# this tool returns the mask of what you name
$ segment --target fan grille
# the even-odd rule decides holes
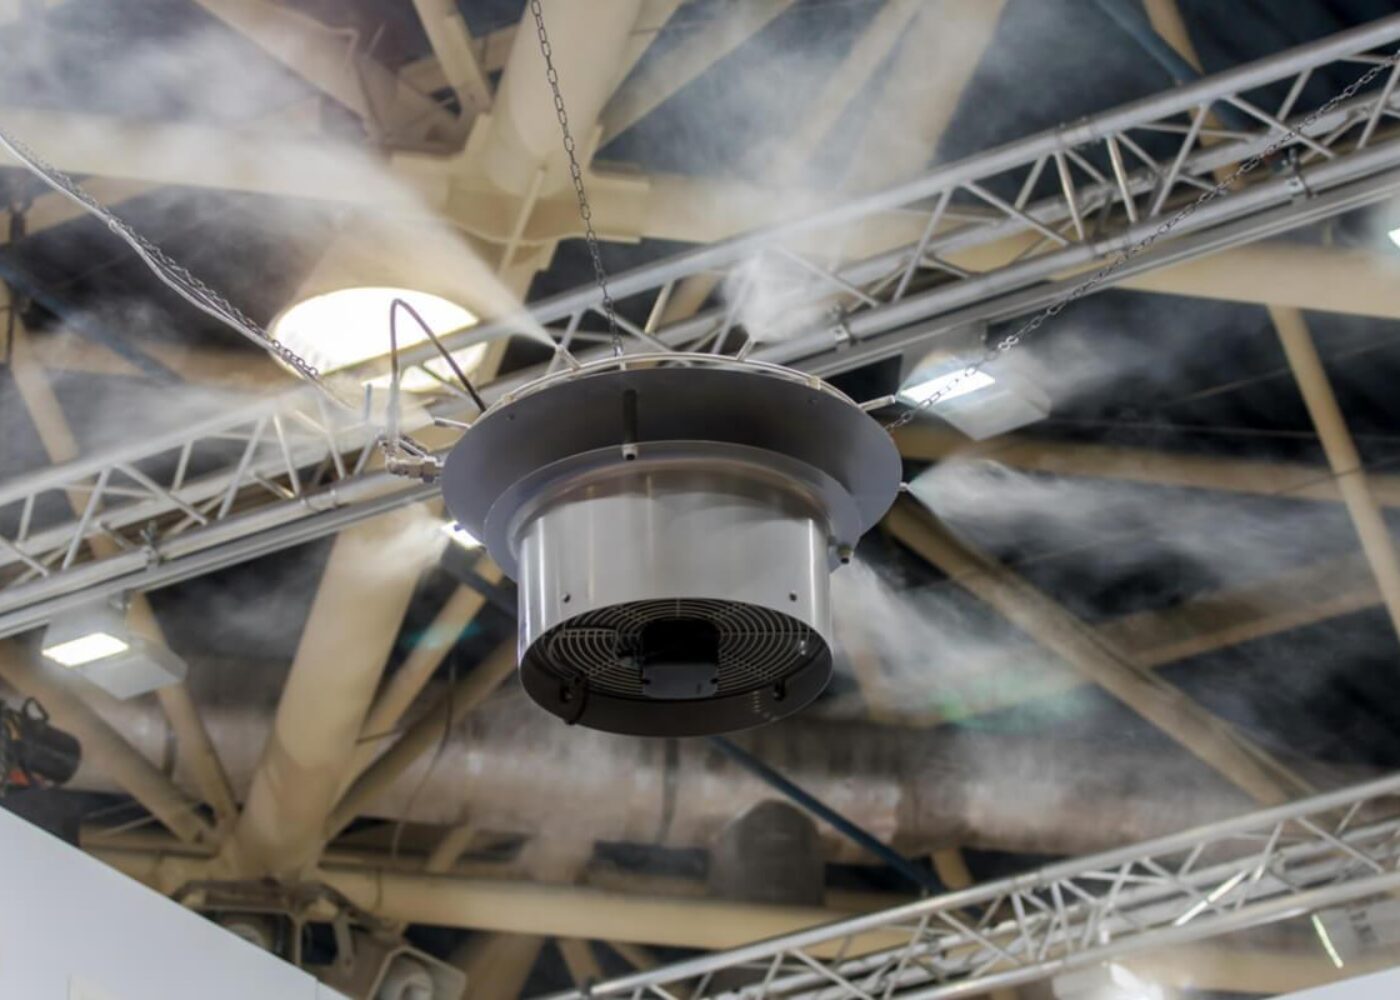
[[[826,646],[820,635],[796,618],[754,604],[708,599],[661,599],[616,604],[576,616],[545,633],[526,654],[535,664],[566,681],[582,676],[589,689],[598,693],[641,699],[646,697],[635,655],[640,646],[642,629],[651,622],[669,619],[705,620],[719,632],[719,675],[715,697],[738,694],[772,685],[807,663]]]

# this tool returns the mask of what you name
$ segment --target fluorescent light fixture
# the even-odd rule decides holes
[[[912,383],[899,390],[898,399],[916,407],[938,395],[937,401],[931,405],[936,406],[994,385],[996,380],[983,370],[969,367],[939,374]]]
[[[1311,922],[1329,958],[1337,969],[1343,969],[1344,963],[1332,941],[1330,936],[1318,914],[1314,913],[1311,917]],[[1395,238],[1396,233],[1392,231],[1391,236]]]
[[[440,296],[404,288],[371,286],[346,288],[320,294],[296,303],[275,319],[270,330],[273,339],[291,349],[323,372],[337,371],[377,358],[387,357],[390,352],[389,323],[390,304],[397,297],[413,307],[438,337],[476,324],[478,318],[467,309]],[[427,336],[413,319],[402,313],[397,328],[400,352],[427,341]],[[407,391],[428,391],[440,386],[437,379],[415,366],[403,372],[400,385]],[[452,352],[457,364],[469,375],[481,362],[487,352],[486,344],[477,344]],[[445,381],[455,383],[455,375],[440,356],[425,366]],[[372,380],[372,384],[388,385],[388,376]]]
[[[42,655],[70,669],[127,652],[131,648],[127,642],[106,632],[96,631],[86,635],[42,648]]]
[[[95,602],[61,614],[50,622],[41,643],[43,657],[61,665],[120,700],[126,699],[181,681],[186,673],[186,664],[165,646],[131,634],[121,610],[105,602]]]
[[[1400,249],[1400,227],[1395,228],[1390,230],[1387,235],[1394,245],[1395,244]]]
[[[465,549],[475,549],[481,547],[481,542],[462,526],[454,522],[447,522],[442,525],[442,531],[455,543]]]

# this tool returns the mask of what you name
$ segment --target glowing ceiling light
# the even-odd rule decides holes
[[[1400,227],[1395,228],[1390,230],[1387,235],[1394,245],[1400,248]]]
[[[42,655],[66,667],[72,668],[105,659],[127,652],[130,648],[128,643],[118,637],[102,631],[96,631],[88,634],[42,648]]]
[[[414,308],[438,336],[477,324],[477,317],[464,307],[431,293],[391,287],[349,287],[317,295],[295,304],[275,319],[270,330],[273,338],[299,354],[323,372],[333,372],[390,354],[388,326],[390,303],[398,297]],[[434,374],[455,385],[455,378],[444,360],[439,357],[425,365],[433,375],[416,367],[403,371],[401,386],[408,391],[428,391],[440,386]],[[463,372],[470,374],[481,362],[486,352],[486,344],[475,344],[452,353]],[[415,323],[405,322],[398,325],[400,351],[427,341],[427,336]],[[373,380],[371,384],[387,384],[387,375]]]
[[[467,549],[475,549],[481,547],[481,542],[473,535],[458,523],[452,522],[447,522],[442,525],[442,531],[456,544]]]
[[[934,397],[939,397],[934,405],[962,397],[995,384],[995,379],[984,371],[968,367],[943,373],[911,383],[899,391],[898,398],[908,404],[917,406]]]

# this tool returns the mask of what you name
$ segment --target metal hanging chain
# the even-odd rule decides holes
[[[1352,98],[1364,87],[1400,61],[1400,48],[1376,64],[1296,125],[1288,128],[1261,152],[1246,159],[1231,173],[1159,226],[1149,235],[1126,249],[1115,259],[989,348],[980,360],[964,369],[930,396],[885,425],[887,431],[892,432],[904,426],[962,382],[979,372],[989,363],[1019,345],[1024,338],[1034,333],[1047,321],[1058,315],[1069,305],[1097,287],[1206,204],[1220,196],[1239,179],[1253,171],[1287,144],[1303,135],[1316,120],[1334,110],[1339,104]]]
[[[592,214],[583,179],[582,169],[576,155],[576,144],[571,132],[557,72],[552,60],[552,51],[544,21],[541,0],[530,0],[530,7],[536,26],[540,49],[546,66],[546,77],[552,92],[554,104],[562,136],[562,141],[569,163],[569,169],[579,208],[579,214],[584,226],[584,235],[593,266],[596,285],[599,289],[611,336],[611,345],[615,356],[623,355],[623,344],[617,320],[615,305],[607,285],[607,273],[602,261],[599,243],[591,220]]]
[[[336,402],[341,403],[327,388],[319,371],[298,354],[272,338],[268,332],[238,308],[166,254],[81,187],[71,176],[48,162],[0,127],[0,145],[55,191],[75,202],[87,212],[103,221],[109,229],[130,246],[159,280],[196,308],[228,326],[285,363],[304,379],[318,386]]]

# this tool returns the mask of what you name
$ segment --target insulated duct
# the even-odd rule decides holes
[[[951,845],[1054,854],[1080,854],[1145,839],[1248,810],[1249,802],[1197,761],[1148,747],[1106,747],[1095,743],[943,728],[925,731],[803,718],[745,735],[746,748],[884,840],[912,855]],[[531,833],[564,815],[578,840],[624,841],[707,848],[733,818],[774,793],[700,740],[641,740],[563,726],[529,702],[518,690],[503,693],[462,721],[447,742],[427,753],[363,810],[366,816],[448,826],[458,823],[467,802],[478,830]],[[203,716],[240,799],[245,793],[272,720],[265,709],[205,706]],[[110,721],[152,761],[161,761],[168,737],[167,722],[153,706],[130,703],[113,706]],[[868,857],[828,828],[819,826],[825,857],[867,863]],[[107,791],[118,790],[100,771],[101,761],[85,761],[69,787]]]

